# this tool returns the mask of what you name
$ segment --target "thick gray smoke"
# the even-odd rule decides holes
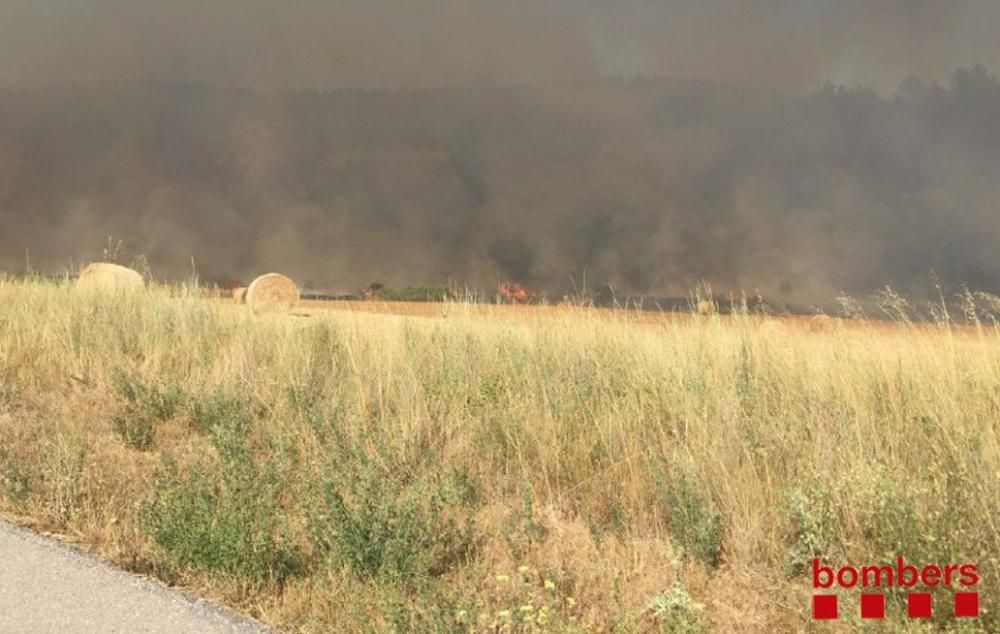
[[[1000,288],[1000,84],[989,71],[1000,54],[1000,5],[970,1],[805,2],[588,0],[297,1],[8,0],[0,4],[0,269],[56,269],[97,256],[110,235],[149,259],[155,273],[166,278],[186,276],[193,260],[204,278],[232,279],[275,268],[328,288],[351,289],[377,279],[398,285],[449,280],[488,287],[501,275],[557,293],[582,274],[626,292],[677,295],[703,279],[722,289],[755,289],[786,301],[823,301],[841,290],[864,293],[888,283],[906,289],[926,286],[931,270],[947,285]]]

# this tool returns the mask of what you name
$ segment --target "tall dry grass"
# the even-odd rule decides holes
[[[206,301],[196,289],[160,288],[141,295],[81,295],[64,283],[0,280],[0,507],[10,517],[65,534],[120,564],[212,595],[277,626],[295,631],[792,631],[810,628],[808,563],[816,556],[836,564],[884,564],[900,554],[916,564],[977,563],[983,575],[983,618],[965,625],[996,632],[1000,576],[1000,333],[994,328],[843,322],[817,332],[805,323],[771,327],[750,315],[665,318],[583,309],[502,312],[454,303],[432,318],[335,312],[304,317],[255,315],[239,306]],[[889,620],[903,626],[902,597],[893,595],[888,606]],[[844,608],[840,625],[858,623],[854,610]],[[953,624],[941,610],[936,625]]]

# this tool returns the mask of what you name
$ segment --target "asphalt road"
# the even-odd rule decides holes
[[[53,540],[0,521],[0,632],[7,634],[143,633],[260,634],[271,631],[258,623],[246,619],[213,604],[164,587],[114,568],[103,562]]]

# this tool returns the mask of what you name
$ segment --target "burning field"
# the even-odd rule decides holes
[[[792,631],[810,628],[810,562],[879,562],[892,552],[917,562],[974,561],[987,585],[998,579],[1000,472],[1000,333],[989,305],[976,305],[979,321],[964,325],[834,320],[818,327],[808,318],[765,319],[749,314],[656,314],[577,307],[484,305],[463,303],[306,302],[290,314],[258,313],[228,301],[208,301],[193,287],[151,287],[143,292],[83,292],[63,282],[0,279],[0,510],[38,529],[59,532],[127,568],[196,590],[288,631],[638,632],[655,631]],[[975,629],[996,630],[997,594],[984,592]],[[887,617],[902,627],[902,609],[891,595]],[[842,602],[856,600],[861,587],[842,592]]]

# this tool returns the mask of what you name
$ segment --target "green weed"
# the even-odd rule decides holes
[[[219,452],[220,465],[202,459],[182,469],[169,455],[165,457],[155,482],[153,495],[142,510],[142,525],[166,558],[175,565],[213,573],[232,575],[251,583],[280,583],[301,571],[302,555],[290,537],[284,511],[279,505],[280,483],[272,470],[254,463],[244,439],[232,429],[219,428],[214,440]]]
[[[121,409],[112,418],[112,427],[116,434],[130,447],[140,450],[147,450],[154,444],[156,425],[171,418],[180,411],[185,402],[186,395],[178,386],[170,384],[146,383],[128,374],[120,368],[114,367],[111,373],[111,383],[115,391],[124,403]]]
[[[358,447],[348,454],[348,461],[339,461],[322,487],[323,508],[312,516],[311,526],[315,543],[320,553],[362,577],[394,582],[407,583],[441,575],[465,559],[472,549],[472,523],[462,511],[468,496],[468,482],[461,479],[428,477],[417,479],[409,478],[403,470],[393,469]]]
[[[653,474],[664,510],[670,522],[671,534],[675,542],[683,548],[684,553],[697,559],[710,568],[715,568],[720,564],[724,535],[721,514],[714,510],[710,495],[701,487],[695,478],[683,469],[675,468],[668,482],[665,478],[658,464],[653,463]]]

